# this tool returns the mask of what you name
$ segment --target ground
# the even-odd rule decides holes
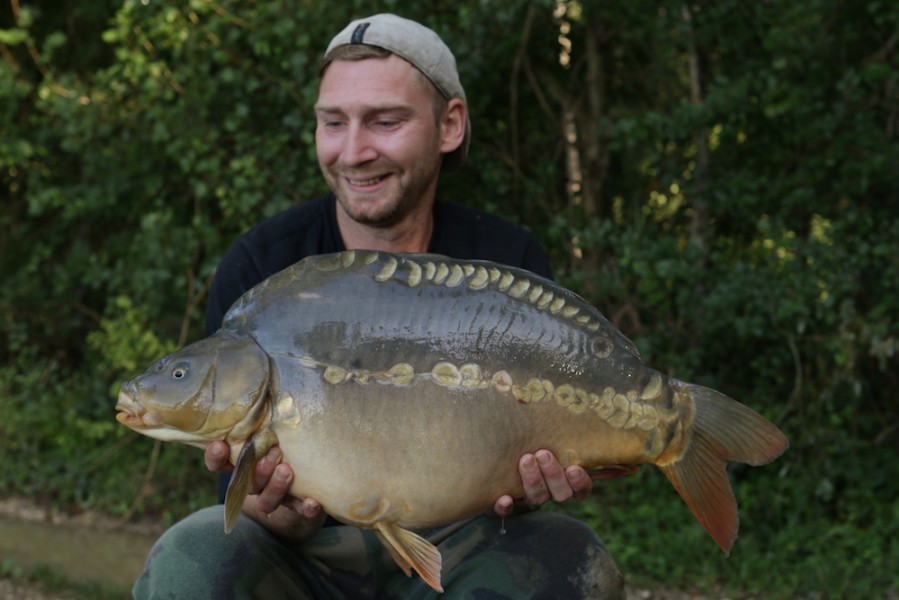
[[[8,580],[0,579],[0,598],[7,600],[80,600],[72,596],[43,590],[42,588],[34,584],[18,584]]]

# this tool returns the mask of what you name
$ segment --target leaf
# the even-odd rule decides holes
[[[0,29],[0,43],[10,46],[14,46],[26,42],[29,38],[28,32],[26,30],[18,28],[12,29]]]

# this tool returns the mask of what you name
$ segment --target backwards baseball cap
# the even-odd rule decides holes
[[[331,51],[342,45],[361,44],[379,47],[399,56],[411,64],[426,76],[446,99],[458,98],[467,104],[465,93],[459,78],[455,59],[451,51],[435,32],[417,22],[394,15],[385,13],[353,21],[332,39],[325,53],[323,65],[328,64]],[[466,158],[471,136],[470,118],[466,124],[465,136],[459,147],[444,156],[443,167],[447,169],[459,168]]]

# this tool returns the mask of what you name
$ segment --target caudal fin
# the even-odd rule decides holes
[[[748,407],[712,389],[690,384],[679,384],[685,387],[681,393],[689,393],[694,400],[695,412],[691,435],[686,450],[678,460],[660,467],[699,521],[725,553],[729,554],[738,532],[739,522],[736,501],[727,476],[726,461],[735,461],[757,466],[771,462],[785,451],[789,444],[782,432],[768,420]]]

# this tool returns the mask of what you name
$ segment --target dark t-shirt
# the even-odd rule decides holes
[[[264,221],[236,239],[220,261],[211,289],[206,316],[206,331],[209,336],[218,329],[229,307],[245,292],[268,277],[309,256],[346,250],[339,231],[336,218],[336,200],[332,193],[315,200],[295,206]],[[459,259],[480,259],[526,269],[551,279],[551,270],[543,249],[532,235],[523,229],[499,217],[474,209],[446,202],[436,202],[434,208],[434,228],[428,251]],[[221,502],[230,477],[225,474],[220,479],[219,494]]]
[[[206,316],[206,334],[210,335],[218,329],[227,310],[242,294],[266,278],[308,256],[336,252],[345,250],[336,221],[336,202],[332,193],[315,200],[295,206],[264,221],[236,239],[220,261],[210,293]],[[524,268],[545,277],[551,277],[551,269],[542,248],[533,236],[523,229],[499,217],[474,209],[446,202],[436,202],[434,209],[434,229],[428,251],[453,258],[488,260],[510,266]]]

